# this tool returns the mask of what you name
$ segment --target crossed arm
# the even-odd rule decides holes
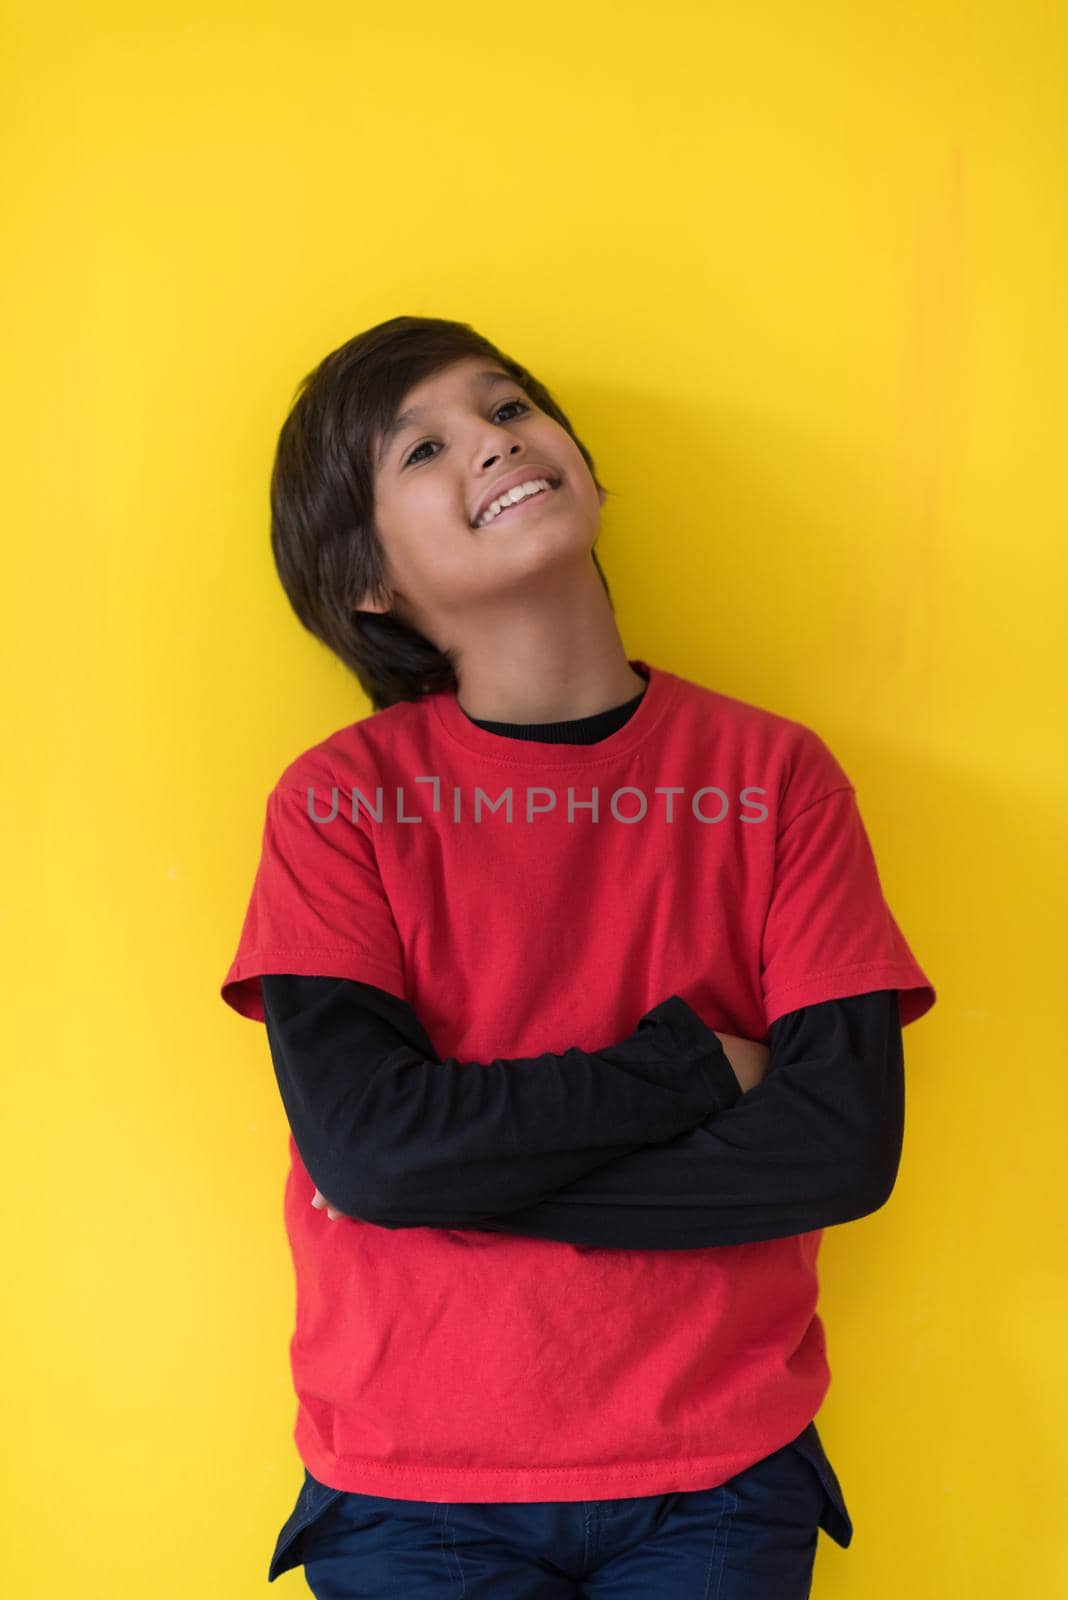
[[[883,1205],[894,1184],[903,1133],[903,1059],[896,990],[877,991],[804,1008],[771,1024],[768,1046],[712,1030],[676,995],[646,1013],[628,1039],[595,1051],[478,1063],[440,1062],[412,1007],[381,989],[343,979],[266,974],[261,980],[272,1059],[295,1142],[329,1212],[391,1228],[421,1226],[479,1229],[613,1248],[689,1248],[781,1237],[852,1220]]]

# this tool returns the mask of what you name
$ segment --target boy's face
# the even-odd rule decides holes
[[[469,356],[413,387],[404,398],[400,412],[421,411],[387,442],[375,470],[375,522],[385,556],[388,599],[377,602],[364,596],[359,609],[391,611],[441,648],[452,644],[473,607],[511,606],[524,588],[529,599],[541,573],[559,579],[563,567],[588,560],[599,530],[602,498],[574,441],[495,361]],[[474,525],[478,508],[494,498],[494,485],[517,471],[521,478],[547,478],[560,486],[521,502],[482,527]],[[481,377],[484,372],[499,375],[492,384]]]

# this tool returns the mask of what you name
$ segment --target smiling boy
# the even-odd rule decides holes
[[[877,1210],[894,1187],[904,1118],[901,1030],[936,1000],[886,903],[852,783],[825,743],[807,727],[627,656],[595,549],[606,492],[563,411],[540,381],[461,322],[399,317],[349,341],[308,376],[282,431],[272,482],[272,544],[282,582],[300,620],[355,672],[375,708],[290,761],[268,796],[260,862],[223,999],[265,1024],[292,1136],[285,1208],[299,1301],[292,1356],[305,1484],[277,1544],[270,1577],[301,1561],[315,1595],[684,1596],[714,1588],[722,1600],[807,1596],[819,1526],[848,1545],[853,1525],[813,1421],[831,1381],[817,1299],[821,1230]],[[424,804],[397,811],[392,799],[423,784]],[[523,484],[541,487],[504,509],[499,500]]]

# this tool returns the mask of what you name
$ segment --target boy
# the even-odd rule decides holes
[[[889,912],[849,777],[810,729],[626,656],[594,545],[606,492],[564,412],[533,375],[462,323],[398,317],[341,346],[307,377],[282,431],[271,486],[273,554],[297,617],[356,673],[376,713],[333,734],[290,762],[268,797],[260,865],[223,998],[264,1024],[292,1134],[285,1212],[298,1285],[292,1361],[305,1485],[277,1543],[269,1578],[299,1563],[319,1600],[361,1595],[676,1596],[790,1600],[809,1594],[818,1527],[848,1546],[853,1524],[812,1420],[830,1384],[815,1270],[822,1229],[875,1211],[893,1190],[904,1125],[902,1026],[930,1010],[936,995]]]

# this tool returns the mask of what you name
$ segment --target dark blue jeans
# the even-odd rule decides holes
[[[268,1575],[269,1581],[301,1563],[315,1600],[541,1600],[784,1600],[808,1600],[819,1527],[846,1548],[854,1531],[835,1472],[825,1453],[813,1421],[795,1440],[725,1482],[711,1489],[609,1500],[447,1504],[351,1493],[323,1485],[307,1473],[295,1507],[280,1533]]]

